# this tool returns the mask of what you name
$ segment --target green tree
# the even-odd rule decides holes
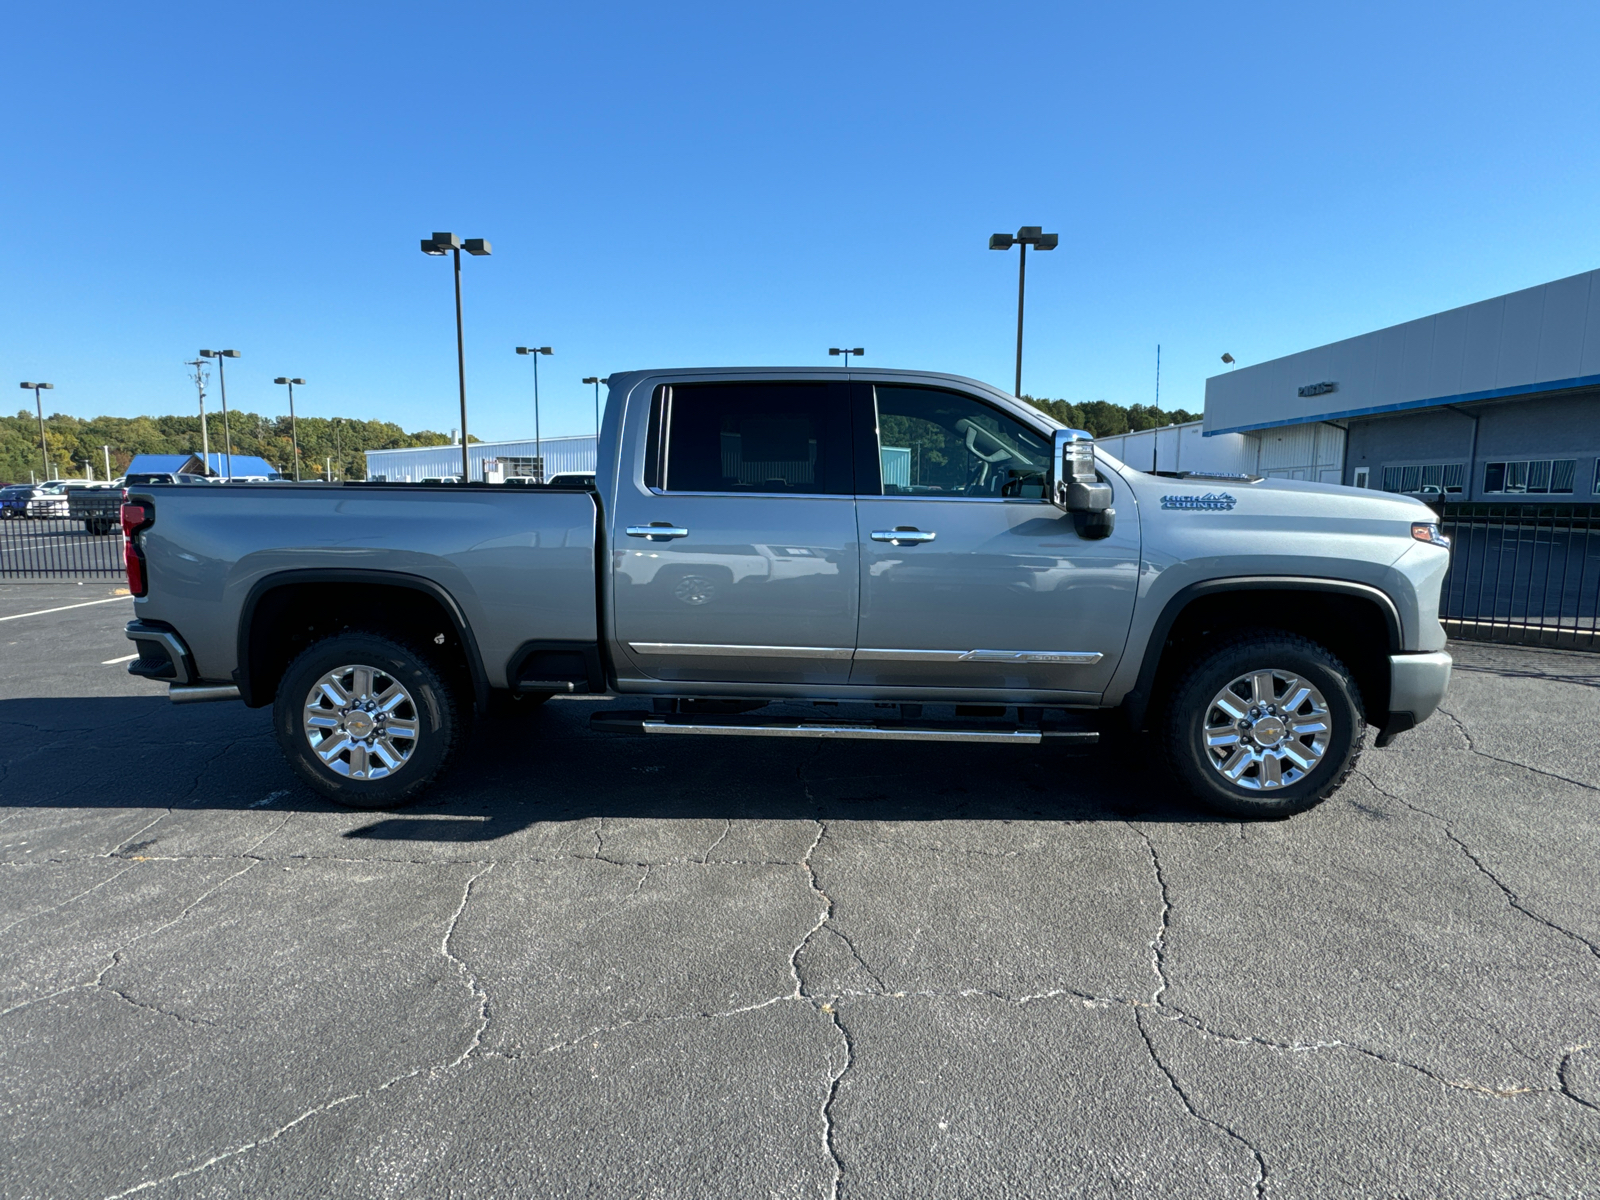
[[[1189,412],[1182,409],[1161,409],[1151,405],[1136,404],[1123,406],[1102,399],[1074,404],[1064,400],[1037,398],[1024,394],[1021,399],[1072,428],[1083,429],[1098,438],[1200,420],[1202,414]]]
[[[86,419],[54,413],[46,418],[45,440],[54,474],[81,478],[89,465],[98,479],[104,475],[104,446],[109,446],[113,473],[122,473],[136,454],[199,454],[202,444],[199,416],[98,417]],[[336,478],[365,479],[364,450],[449,444],[447,435],[431,430],[408,432],[396,423],[352,418],[309,418],[297,421],[303,477],[316,478],[323,473],[326,458],[334,457]],[[234,453],[262,457],[286,475],[293,475],[293,457],[288,417],[267,417],[251,412],[230,412],[229,423]],[[15,417],[0,417],[0,481],[25,481],[41,472],[37,415],[21,409]],[[212,453],[221,453],[226,443],[220,414],[207,414]]]

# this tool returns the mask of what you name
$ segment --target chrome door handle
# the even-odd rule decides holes
[[[870,536],[873,541],[888,542],[898,545],[904,543],[924,543],[934,541],[937,534],[933,531],[922,531],[909,527],[899,527],[893,530],[881,530],[871,532]]]
[[[689,529],[681,527],[673,526],[667,523],[653,523],[649,525],[642,525],[628,526],[626,530],[627,536],[645,538],[667,540],[689,536]]]

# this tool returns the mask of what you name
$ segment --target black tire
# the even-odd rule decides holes
[[[1237,634],[1203,648],[1182,672],[1162,712],[1158,733],[1169,770],[1197,802],[1219,813],[1242,818],[1280,818],[1308,810],[1335,792],[1355,767],[1363,745],[1365,718],[1360,692],[1347,667],[1326,648],[1302,636],[1272,629]],[[1280,729],[1279,703],[1270,711],[1254,708],[1242,689],[1232,694],[1245,709],[1234,726],[1246,756],[1276,757],[1279,765],[1245,762],[1232,747],[1206,748],[1207,716],[1226,722],[1227,714],[1214,703],[1234,681],[1275,671],[1284,689],[1280,701],[1292,700],[1286,680],[1291,674],[1320,693],[1326,711],[1327,739],[1320,755],[1304,770],[1280,750],[1287,745],[1295,756],[1307,758],[1317,734],[1302,734],[1298,750],[1291,732],[1277,738],[1278,753],[1266,752],[1241,729],[1246,724],[1255,737],[1253,715],[1270,734]],[[1324,722],[1309,700],[1292,719],[1308,729]],[[1230,781],[1218,764],[1235,761],[1245,770],[1239,782]],[[1272,783],[1270,773],[1301,772],[1292,782]]]
[[[278,687],[273,714],[274,731],[287,760],[307,784],[334,803],[360,810],[379,810],[403,806],[420,798],[446,767],[464,737],[467,706],[426,651],[381,633],[347,632],[317,642],[301,653],[288,667]],[[388,770],[381,778],[354,778],[350,772],[358,768],[356,751],[334,756],[332,767],[318,753],[304,724],[311,696],[325,676],[347,666],[370,668],[379,674],[371,690],[378,695],[382,676],[398,684],[410,698],[395,711],[414,714],[414,736],[389,743],[407,755],[392,771],[380,761],[372,770]],[[341,709],[329,709],[327,716],[345,721]],[[362,762],[372,763],[359,743],[355,746]],[[382,695],[386,702],[395,695],[391,690]],[[328,735],[349,738],[342,730]]]

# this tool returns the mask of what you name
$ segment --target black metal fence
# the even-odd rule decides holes
[[[123,542],[120,525],[100,516],[77,518],[65,516],[28,517],[20,516],[0,520],[0,579],[112,579],[124,576]]]
[[[1469,503],[1440,505],[1442,531],[1453,540],[1452,561],[1441,599],[1441,621],[1452,638],[1600,650],[1596,618],[1600,616],[1600,505],[1483,504]]]

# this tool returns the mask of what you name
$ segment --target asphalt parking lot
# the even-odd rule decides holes
[[[103,585],[0,586],[0,1195],[7,1197],[684,1196],[1582,1197],[1600,1193],[1600,656],[1461,645],[1447,713],[1364,760],[1343,792],[1312,813],[1269,825],[1214,820],[1174,803],[1140,754],[872,744],[627,739],[588,732],[592,703],[564,702],[479,728],[456,772],[429,803],[389,815],[342,812],[294,784],[272,741],[266,712],[226,703],[178,708],[119,664],[131,604]]]

